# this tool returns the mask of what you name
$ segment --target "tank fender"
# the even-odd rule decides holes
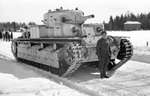
[[[107,38],[110,46],[111,54],[111,59],[115,59],[117,56],[120,49],[120,46],[121,38],[119,37],[108,36]]]

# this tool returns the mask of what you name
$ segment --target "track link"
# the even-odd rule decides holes
[[[66,47],[66,50],[71,51],[72,51],[71,54],[71,55],[75,58],[70,61],[73,61],[69,63],[72,63],[65,73],[61,76],[64,77],[72,75],[79,67],[80,67],[83,54],[81,54],[82,52],[81,53],[82,47],[79,43],[75,42],[69,44],[71,48],[71,49],[68,47]]]
[[[133,54],[133,47],[129,40],[125,39],[122,39],[121,42],[120,46],[121,44],[120,50],[117,57],[117,58],[121,61],[117,63],[115,67],[114,67],[109,71],[114,71],[119,68],[129,60],[130,60]]]

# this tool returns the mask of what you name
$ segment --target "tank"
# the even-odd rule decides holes
[[[98,40],[102,37],[101,34],[102,30],[104,30],[104,25],[99,23],[87,24],[83,23],[88,19],[94,18],[94,15],[92,15],[84,16],[84,13],[80,10],[65,10],[61,8],[62,9],[57,9],[53,11],[49,10],[48,12],[44,14],[43,25],[33,25],[29,27],[29,32],[24,32],[22,37],[17,38],[12,40],[11,49],[14,56],[18,62],[25,62],[25,64],[28,64],[39,68],[52,73],[63,77],[68,76],[69,76],[73,73],[83,64],[89,63],[91,64],[96,63],[98,62],[98,58],[96,54],[96,44]],[[133,47],[131,43],[128,39],[128,37],[116,36],[108,36],[107,38],[111,47],[111,59],[108,66],[108,74],[114,71],[119,68],[124,64],[132,57],[133,51]],[[116,58],[118,62],[116,64]]]

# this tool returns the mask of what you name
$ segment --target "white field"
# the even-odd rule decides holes
[[[13,38],[17,38],[17,37],[21,36],[22,32],[13,32]]]
[[[150,45],[150,30],[144,31],[146,30],[140,30],[138,31],[108,31],[108,35],[119,36],[126,36],[130,37],[130,40],[134,47],[135,46],[146,46],[146,42],[148,41]]]
[[[119,69],[118,69],[112,77],[108,79],[99,79],[99,70],[85,68],[81,68],[76,72],[75,72],[73,76],[65,78],[74,82],[74,84],[78,84],[103,95],[104,96],[150,96],[150,85],[149,87],[150,81],[150,65],[146,63],[142,63],[133,61],[129,61]],[[44,76],[36,72],[29,69],[22,66],[18,63],[11,62],[6,60],[0,59],[0,92],[0,96],[88,96],[84,94],[68,88],[72,86],[69,82],[69,87],[56,83],[49,79],[48,80],[46,75],[44,78]],[[121,36],[129,36],[131,41],[134,46],[146,46],[146,41],[150,41],[149,37],[150,31],[133,31],[121,32],[118,31],[114,32],[108,32],[108,35]],[[0,54],[1,54],[9,58],[14,59],[10,50],[10,42],[6,42],[0,41]],[[20,36],[20,33],[14,33],[14,38]],[[4,57],[0,55],[0,58]]]

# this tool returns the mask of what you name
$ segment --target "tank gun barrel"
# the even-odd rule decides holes
[[[94,17],[93,13],[92,15],[84,16],[83,19],[85,21],[88,19],[94,18]]]

